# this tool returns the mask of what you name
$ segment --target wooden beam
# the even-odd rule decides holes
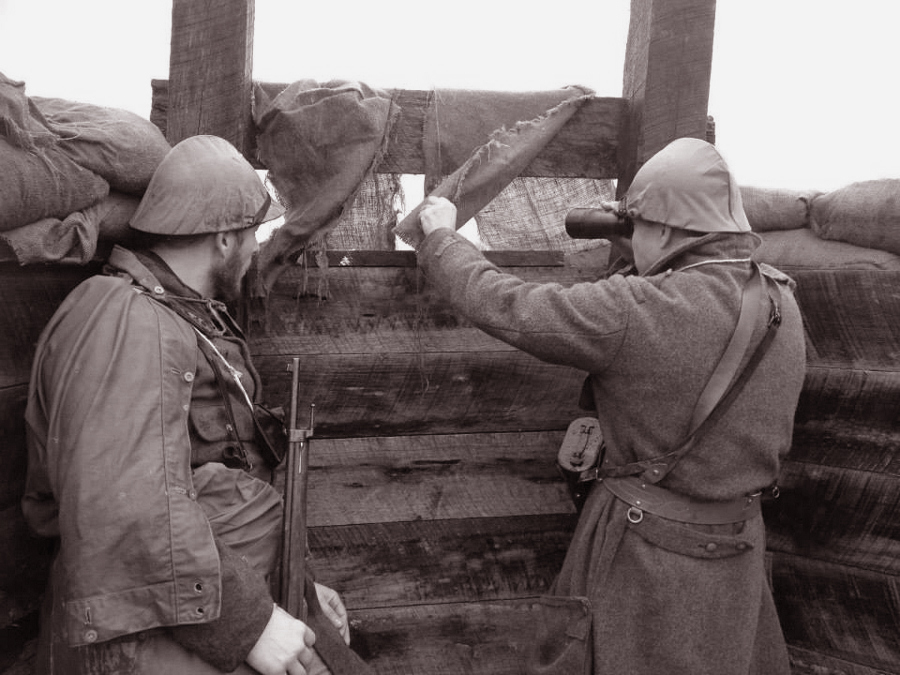
[[[595,97],[578,110],[558,134],[520,175],[528,177],[582,177],[598,179],[611,179],[617,176],[618,143],[625,106],[623,99],[614,97]],[[430,91],[390,90],[402,112],[392,134],[392,142],[377,171],[384,173],[424,174],[424,159],[422,149],[422,135],[426,107]],[[150,119],[165,133],[173,121],[169,114],[170,82],[158,79],[152,81],[153,97]],[[286,83],[258,83],[265,93],[272,98],[286,87]],[[262,169],[250,148],[255,147],[255,130],[244,147],[248,159]]]
[[[556,467],[556,454],[565,433],[552,432],[467,433],[461,434],[331,439],[315,439],[310,443],[309,526],[314,527],[447,519],[571,514],[574,510],[563,479]]]
[[[252,70],[253,35],[255,8],[254,0],[208,0],[202,3],[191,0],[173,0],[172,27],[166,136],[172,145],[183,139],[197,134],[211,134],[223,137],[242,151],[246,151],[251,124]]]
[[[560,569],[578,517],[572,513],[492,518],[465,518],[434,520],[419,520],[333,527],[310,528],[310,563],[318,581],[339,590],[348,609],[357,610],[420,604],[513,599],[547,593]]]
[[[671,141],[680,137],[707,138],[707,114],[715,16],[715,0],[632,0],[623,82],[623,94],[627,107],[620,144],[618,193],[624,194],[638,168],[651,156]]]

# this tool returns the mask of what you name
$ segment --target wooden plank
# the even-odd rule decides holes
[[[281,276],[264,304],[248,309],[250,346],[254,355],[285,354],[327,354],[393,352],[509,350],[507,346],[475,329],[456,314],[446,299],[437,295],[428,285],[411,252],[334,252],[329,254],[329,267],[320,269],[311,263],[291,268]],[[551,281],[566,284],[597,279],[598,267],[584,264],[582,258],[542,252],[494,252],[489,257],[506,270],[527,281]],[[384,265],[371,267],[376,262]]]
[[[457,434],[378,438],[312,439],[310,444],[309,503],[309,527],[352,525],[423,520],[572,514],[573,508],[566,487],[556,468],[555,457],[564,432]]]
[[[795,416],[795,423],[805,425],[813,421],[834,423],[836,431],[842,434],[844,441],[852,442],[857,446],[873,442],[878,447],[888,444],[896,448],[896,434],[900,426],[900,410],[897,405],[897,398],[900,393],[900,372],[895,365],[887,365],[882,369],[864,369],[810,366],[807,369],[805,381]],[[850,438],[855,434],[857,439]]]
[[[801,462],[785,461],[779,479],[780,497],[765,504],[768,549],[855,567],[900,578],[900,476]]]
[[[17,505],[24,491],[27,456],[25,441],[24,413],[27,399],[27,384],[0,389],[0,467],[0,510]]]
[[[594,97],[575,113],[559,133],[523,171],[522,176],[579,177],[601,179],[616,178],[618,169],[617,160],[620,129],[625,112],[625,103],[621,97]],[[390,146],[378,169],[381,173],[424,174],[422,139],[425,108],[430,92],[414,90],[389,90],[403,112],[394,129]],[[168,81],[156,79],[152,81],[153,100],[151,110],[151,119],[161,130],[171,125],[171,121],[166,119],[170,95]],[[286,87],[287,83],[258,83],[268,95],[275,96]],[[248,154],[248,158],[262,168],[253,154]]]
[[[339,590],[347,607],[355,610],[440,602],[466,602],[513,599],[546,593],[559,572],[577,520],[574,514],[413,521],[331,527],[310,528],[311,566],[320,582]]]
[[[879,673],[900,673],[900,597],[900,577],[819,561],[777,552],[772,559],[773,593],[786,640],[792,647],[806,649],[826,657],[873,669]]]
[[[39,609],[41,598],[48,576],[55,543],[50,540],[40,539],[31,534],[24,520],[20,508],[18,504],[0,510],[0,549],[4,552],[0,559],[0,627],[4,627]]]
[[[173,0],[166,138],[173,145],[190,136],[201,134],[213,134],[224,138],[247,153],[251,127],[252,69],[254,16],[255,0],[210,0],[201,3],[190,0]]]
[[[446,675],[521,675],[523,655],[534,632],[535,616],[531,601],[521,601],[420,605],[397,609],[373,609],[350,613],[352,645],[373,667],[380,675],[419,675],[435,673]]]
[[[81,267],[56,265],[22,266],[12,263],[0,263],[0,366],[0,388],[14,386],[28,382],[37,339],[44,327],[65,297],[78,283],[98,270],[97,264]]]
[[[789,645],[788,648],[792,675],[885,675],[883,670],[872,668],[821,654],[818,652]]]
[[[792,446],[787,458],[789,461],[885,474],[900,477],[900,424],[895,423],[888,428],[877,428],[865,419],[829,417],[827,409],[821,419],[811,419],[795,422]]]
[[[317,435],[326,438],[454,433],[459,432],[564,430],[572,420],[585,414],[576,404],[585,374],[574,369],[547,364],[519,351],[492,351],[445,353],[390,353],[373,340],[371,353],[305,355],[301,357],[300,387],[304,405],[316,404]],[[264,356],[255,359],[268,401],[283,404],[289,400],[290,380],[285,370],[287,361],[285,356]]]
[[[900,352],[900,295],[895,291],[900,285],[900,271],[860,270],[797,270],[791,274],[797,283],[797,295],[808,337],[808,361],[813,365],[899,371],[897,356]]]
[[[628,110],[624,123],[620,148],[617,191],[620,196],[625,192],[638,168],[654,154],[672,140],[681,137],[706,138],[708,104],[715,16],[715,0],[632,0],[623,81],[623,94]]]

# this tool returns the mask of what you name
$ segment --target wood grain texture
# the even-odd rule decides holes
[[[393,607],[440,602],[470,602],[513,599],[547,592],[559,571],[575,525],[575,514],[535,515],[495,518],[465,518],[387,522],[376,524],[318,527],[310,530],[311,566],[320,582],[340,590],[345,604],[353,610]]]
[[[34,265],[23,267],[13,263],[0,263],[0,340],[0,388],[28,383],[37,340],[45,325],[69,292],[79,283],[100,268],[94,264],[83,267]]]
[[[212,134],[226,139],[242,151],[246,151],[251,123],[252,71],[254,12],[254,0],[210,0],[203,2],[188,0],[173,0],[166,132],[167,140],[173,145],[187,137],[199,134]]]
[[[797,296],[807,333],[808,362],[814,366],[849,368],[898,372],[900,367],[900,323],[896,319],[900,314],[900,271],[852,270],[803,270],[792,271],[791,275],[797,283]]]
[[[443,519],[572,514],[573,510],[565,485],[555,466],[556,453],[563,436],[561,432],[537,432],[406,436],[387,438],[310,439],[309,527]]]
[[[428,673],[447,675],[522,675],[522,660],[534,630],[535,614],[529,599],[517,601],[416,605],[404,608],[371,609],[351,613],[352,645],[374,668],[379,675],[421,675]]]
[[[414,434],[437,434],[461,432],[564,430],[573,419],[583,414],[576,404],[585,374],[573,369],[549,365],[525,354],[506,350],[467,352],[461,347],[457,353],[420,353],[398,354],[377,351],[367,354],[307,355],[302,358],[300,383],[303,405],[316,404],[317,436],[327,438]],[[290,380],[286,378],[284,357],[267,356],[256,360],[270,402],[284,402],[288,399]]]
[[[624,113],[624,101],[617,97],[594,97],[575,113],[559,133],[523,171],[521,176],[550,176],[607,179],[617,177],[618,136]],[[430,92],[417,90],[387,90],[401,110],[401,115],[394,128],[388,149],[377,170],[382,173],[423,174],[425,169],[422,147],[423,126],[426,106]],[[174,121],[169,118],[172,98],[170,91],[172,85],[168,80],[154,79],[152,83],[152,101],[150,119],[162,130],[170,129]],[[267,94],[275,97],[288,83],[258,83]],[[246,157],[263,169],[252,153]],[[255,127],[247,129],[251,135],[255,134]],[[379,83],[366,83],[375,86]]]
[[[870,668],[879,673],[900,673],[900,643],[897,639],[900,613],[900,578],[854,567],[824,562],[786,554],[774,554],[772,564],[773,593],[786,639],[791,646],[815,652],[829,659],[842,660],[861,668]]]
[[[768,550],[793,554],[816,560],[826,561],[900,578],[900,476],[812,463],[786,461],[779,477],[780,497],[766,504],[765,511]]]
[[[638,168],[654,154],[672,140],[682,137],[706,138],[716,0],[632,0],[623,81],[623,94],[627,108],[621,136],[617,192],[623,195]]]

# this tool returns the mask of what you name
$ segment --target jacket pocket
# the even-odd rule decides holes
[[[712,559],[733,557],[747,553],[755,547],[751,537],[742,535],[746,532],[745,522],[723,525],[693,525],[670,520],[644,512],[641,520],[637,523],[629,522],[628,529],[649,543],[669,551],[691,557]]]
[[[526,674],[531,675],[589,675],[592,671],[592,619],[591,604],[588,598],[576,596],[542,596],[534,606],[534,623],[537,627],[537,632],[530,644],[526,656]]]

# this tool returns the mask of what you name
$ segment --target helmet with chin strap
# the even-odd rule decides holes
[[[751,231],[743,206],[739,188],[724,159],[714,146],[702,140],[691,138],[680,138],[672,142],[654,155],[638,170],[624,197],[617,206],[617,210],[624,215],[666,225],[675,228],[705,233],[726,232],[744,233]]]
[[[142,199],[130,222],[132,229],[153,234],[181,236],[238,230],[258,225],[283,215],[284,209],[271,199],[268,191],[252,166],[231,143],[219,137],[208,135],[198,135],[186,139],[175,145],[162,160],[153,175]]]

